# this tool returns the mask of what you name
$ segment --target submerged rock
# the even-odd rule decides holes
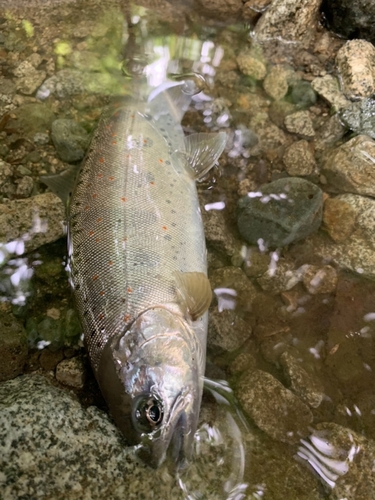
[[[293,356],[289,351],[284,351],[280,357],[280,362],[284,370],[285,375],[289,381],[291,390],[306,403],[313,408],[318,408],[323,399],[324,395],[322,384],[311,374],[306,371],[302,365],[303,363]]]
[[[21,323],[10,313],[0,311],[0,381],[9,380],[19,375],[22,371],[25,364],[28,352],[26,333]]]
[[[245,411],[254,421],[258,427],[268,434],[272,438],[285,443],[297,443],[300,439],[308,434],[308,427],[311,423],[313,419],[311,411],[300,399],[287,389],[276,379],[270,374],[260,370],[255,370],[252,372],[245,373],[241,378],[237,387],[236,394]]]
[[[261,239],[266,246],[283,246],[306,237],[319,228],[322,219],[323,193],[317,186],[303,179],[291,177],[277,180],[260,187],[259,193],[251,193],[238,201],[238,225],[240,233],[246,241],[255,244]]]
[[[316,167],[316,164],[313,152],[309,145],[308,141],[304,140],[301,140],[293,143],[288,147],[283,157],[283,162],[289,175],[292,176],[304,176],[312,174]]]
[[[360,135],[348,141],[344,144],[335,149],[326,156],[322,171],[328,183],[328,189],[335,192],[353,193],[370,196],[375,196],[375,142],[369,137],[365,135]]]
[[[336,58],[336,62],[341,79],[344,94],[350,99],[370,97],[375,93],[375,48],[371,43],[364,40],[350,40],[338,52]]]
[[[358,102],[352,103],[344,109],[340,110],[339,115],[343,123],[349,128],[355,132],[367,135],[374,139],[375,139],[375,100],[370,98],[366,98]]]
[[[259,41],[263,41],[279,39],[286,41],[299,41],[306,47],[309,43],[314,29],[317,24],[319,8],[321,0],[274,0],[258,22],[255,28],[255,36]]]
[[[52,124],[51,137],[57,154],[60,159],[66,162],[74,162],[83,159],[84,155],[89,143],[89,135],[83,127],[73,120],[67,119],[57,119]]]
[[[304,441],[299,449],[298,454],[303,459],[309,458],[311,463],[315,463],[314,472],[318,474],[325,486],[329,485],[331,489],[329,497],[332,500],[367,500],[373,497],[375,489],[375,480],[373,470],[373,466],[375,459],[375,442],[364,437],[350,429],[333,423],[321,423],[316,426],[310,437],[309,441]]]
[[[312,88],[330,104],[335,111],[339,110],[346,107],[350,105],[350,101],[344,96],[340,89],[338,79],[330,75],[326,75],[324,76],[315,78],[311,83]]]
[[[375,229],[374,225],[375,217],[375,200],[368,197],[352,194],[338,195],[335,199],[349,206],[350,215],[347,223],[350,227],[342,229],[342,221],[336,219],[338,227],[334,228],[335,222],[330,221],[330,234],[339,232],[348,235],[346,239],[340,239],[340,242],[335,243],[324,238],[317,237],[310,243],[313,245],[315,254],[330,260],[342,268],[350,270],[372,279],[375,279]],[[356,220],[353,229],[353,216]]]

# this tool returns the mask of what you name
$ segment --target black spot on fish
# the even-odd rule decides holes
[[[96,330],[93,330],[90,335],[91,339],[92,338],[94,337],[96,332],[94,331]]]
[[[165,235],[164,238],[165,239],[169,241],[172,239],[171,235],[167,234],[169,235]]]
[[[174,227],[176,226],[176,223],[175,224],[174,222],[170,224]]]
[[[165,163],[167,164],[165,165],[170,165],[171,163],[171,162],[167,160]]]
[[[170,204],[171,202],[172,201],[168,199],[167,198],[166,203]]]

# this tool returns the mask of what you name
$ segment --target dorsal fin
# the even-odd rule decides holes
[[[212,293],[210,283],[206,275],[201,272],[175,272],[174,275],[176,282],[176,288],[182,300],[182,304],[186,311],[193,321],[197,320],[200,317],[208,310],[212,299]]]
[[[63,202],[66,205],[75,183],[79,170],[80,166],[72,166],[65,170],[61,173],[52,175],[41,176],[40,180],[50,188],[52,192],[58,196]]]

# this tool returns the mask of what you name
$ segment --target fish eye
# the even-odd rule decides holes
[[[140,397],[135,403],[135,408],[133,414],[133,418],[134,424],[138,427],[140,431],[144,432],[149,433],[156,429],[160,425],[163,420],[163,415],[164,415],[162,402],[158,398],[153,395]]]

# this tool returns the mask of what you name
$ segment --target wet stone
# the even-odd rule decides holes
[[[238,229],[245,240],[252,244],[257,244],[258,240],[262,239],[265,246],[283,246],[306,237],[318,229],[321,223],[323,203],[323,193],[317,186],[303,179],[292,177],[277,180],[260,187],[258,195],[252,197],[246,196],[240,199],[238,203]]]
[[[246,352],[242,352],[232,361],[229,367],[230,373],[233,375],[240,375],[247,371],[251,371],[255,369],[256,365],[256,361],[254,357],[251,353]]]
[[[327,154],[322,169],[322,173],[328,181],[328,189],[334,192],[355,193],[370,196],[375,196],[375,170],[374,166],[375,152],[375,141],[364,135],[360,135],[348,141],[331,152]]]
[[[255,28],[255,39],[265,42],[270,40],[281,39],[285,41],[299,41],[304,46],[308,45],[317,22],[320,0],[275,0],[269,7],[258,22]]]
[[[322,385],[315,375],[315,377],[304,369],[300,360],[289,352],[285,351],[280,356],[279,360],[284,370],[284,372],[290,384],[290,389],[304,402],[313,408],[318,408],[324,398],[324,393]]]
[[[34,182],[31,176],[24,176],[18,181],[17,182],[16,195],[18,199],[22,198],[26,198],[30,196],[33,190],[34,186]]]
[[[79,389],[83,388],[86,377],[86,371],[81,357],[75,357],[63,360],[57,365],[56,372],[56,379],[63,384],[74,388]]]
[[[244,310],[251,310],[252,304],[257,292],[254,286],[241,269],[233,266],[216,269],[210,273],[209,278],[214,294],[218,301],[218,307],[219,311],[229,308]]]
[[[258,51],[254,50],[248,50],[240,53],[237,57],[237,63],[240,70],[243,74],[251,77],[256,80],[262,80],[265,78],[267,71],[265,63],[261,55]]]
[[[26,333],[21,323],[9,312],[0,312],[0,382],[17,377],[22,371],[26,361],[28,352]]]
[[[356,216],[356,212],[352,206],[343,200],[338,198],[327,198],[324,203],[323,218],[323,223],[325,228],[332,239],[336,242],[345,242],[352,234],[355,228]]]
[[[328,265],[322,266],[323,267],[309,265],[306,269],[303,276],[303,282],[308,292],[314,295],[324,293],[332,293],[335,291],[337,284],[337,271],[332,266]]]
[[[364,134],[369,136],[375,140],[375,100],[370,98],[366,98],[356,102],[352,103],[340,111],[339,115],[344,124],[349,128],[359,134]]]
[[[4,161],[0,160],[0,196],[8,198],[12,198],[15,192],[15,186],[13,180],[13,175],[14,175],[12,166]]]
[[[64,236],[64,229],[63,222],[65,219],[65,211],[64,206],[60,199],[55,195],[51,193],[47,193],[38,195],[26,199],[10,201],[5,204],[0,204],[0,242],[8,242],[20,239],[24,242],[26,252],[36,249],[44,244],[52,242]]]
[[[204,227],[205,235],[208,246],[218,253],[228,257],[234,257],[235,255],[240,253],[240,246],[229,231],[222,211],[214,210],[207,211],[202,209],[202,216]]]
[[[124,439],[107,414],[95,407],[83,408],[72,393],[53,386],[46,378],[36,375],[26,375],[0,385],[0,463],[1,493],[5,499],[28,498],[78,498],[85,497],[94,499],[107,498],[113,500],[149,498],[150,491],[155,491],[154,500],[169,498],[183,499],[178,487],[173,484],[173,480],[157,471],[150,475],[150,469],[137,460],[125,443]],[[155,480],[159,484],[155,490]]]
[[[335,111],[345,108],[350,105],[350,101],[344,96],[340,89],[338,79],[330,75],[326,75],[323,77],[318,77],[314,79],[311,83],[313,89],[330,104]]]
[[[288,73],[283,67],[277,66],[273,66],[270,70],[265,78],[263,82],[263,87],[267,94],[271,97],[276,100],[280,100],[287,94],[288,90]]]
[[[334,243],[322,238],[317,238],[312,242],[315,254],[331,260],[340,267],[355,272],[373,279],[375,278],[375,256],[374,252],[375,242],[375,229],[374,225],[375,217],[375,200],[368,197],[352,194],[338,195],[335,199],[344,202],[349,205],[354,214],[350,215],[351,219],[349,223],[351,229],[352,219],[353,215],[355,219],[354,229],[348,238],[339,243]]]
[[[322,8],[330,29],[345,38],[349,39],[353,38],[360,39],[364,39],[375,43],[375,36],[373,27],[373,21],[375,17],[375,6],[372,0],[324,0],[322,4]]]
[[[233,351],[239,348],[250,338],[252,330],[250,325],[234,310],[226,309],[221,312],[216,308],[210,310],[209,318],[207,344],[208,348],[214,350],[229,351]]]
[[[316,169],[316,164],[314,156],[309,144],[306,140],[299,140],[301,141],[294,142],[286,151],[283,157],[283,162],[289,175],[292,176],[304,176],[309,175]]]
[[[277,260],[272,267],[271,265],[267,270],[257,281],[264,291],[266,291],[275,294],[292,289],[296,284],[302,280],[304,269],[303,267],[299,269],[295,269],[292,263],[287,262],[283,260]]]
[[[293,84],[291,89],[290,96],[291,101],[295,104],[300,108],[307,108],[315,104],[317,99],[317,95],[313,88],[312,89],[311,83],[303,80],[301,80]]]
[[[22,105],[14,111],[15,118],[10,119],[7,123],[6,129],[15,129],[19,131],[19,133],[24,135],[29,138],[33,138],[36,134],[41,133],[45,134],[49,129],[54,118],[54,113],[47,104],[41,103],[27,103]]]
[[[254,421],[258,427],[275,440],[291,444],[298,443],[300,439],[308,434],[308,426],[312,423],[313,417],[309,408],[296,396],[269,373],[259,370],[254,370],[243,375],[238,384],[236,390],[236,395],[244,410]]]
[[[346,96],[350,99],[370,97],[375,93],[375,48],[369,41],[360,40],[349,40],[338,52],[336,58],[336,62],[339,73],[341,77],[343,91]]]
[[[46,77],[46,72],[36,70],[33,64],[29,61],[25,60],[15,69],[14,73],[17,78],[16,81],[16,86],[17,90],[26,95],[30,95],[34,93],[38,88],[42,84]]]
[[[73,120],[67,119],[57,119],[52,124],[51,133],[51,137],[56,150],[56,152],[60,159],[67,162],[74,162],[82,159],[84,156],[89,143],[89,135],[83,127]]]
[[[299,111],[287,116],[284,121],[285,126],[288,132],[297,134],[303,137],[310,138],[314,137],[315,133],[309,111]]]

